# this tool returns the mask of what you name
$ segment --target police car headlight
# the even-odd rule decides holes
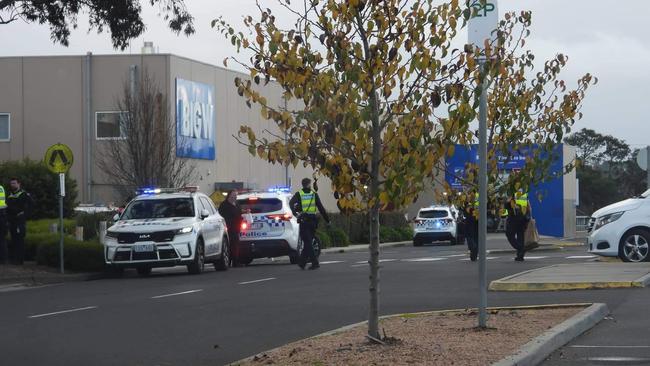
[[[597,230],[602,227],[619,219],[624,213],[625,212],[617,212],[615,213],[609,214],[601,217],[597,220],[594,226],[593,231]]]
[[[115,240],[118,236],[118,233],[116,232],[111,231],[107,231],[105,236],[109,238],[115,238]]]
[[[187,227],[186,227],[176,230],[176,234],[187,234],[193,232],[193,227],[191,226]]]

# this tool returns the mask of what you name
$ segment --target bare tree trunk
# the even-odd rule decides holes
[[[370,210],[370,243],[369,247],[370,255],[369,265],[370,269],[370,284],[369,288],[370,296],[368,324],[368,335],[380,340],[379,327],[379,297],[380,289],[379,266],[379,193],[379,166],[382,142],[381,137],[381,130],[379,120],[379,110],[377,100],[377,95],[374,90],[370,97],[370,102],[372,110],[372,138],[373,144],[372,148],[371,175],[370,197],[374,200]]]

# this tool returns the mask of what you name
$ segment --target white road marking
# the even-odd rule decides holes
[[[548,258],[548,256],[525,256],[525,260],[534,259],[541,259]]]
[[[491,260],[501,258],[499,257],[486,257],[486,260]],[[463,258],[465,259],[461,259],[460,261],[470,261],[470,258]]]
[[[569,256],[565,258],[567,259],[587,259],[596,258],[596,256],[588,255],[578,255],[574,256]]]
[[[379,263],[390,262],[397,261],[397,259],[381,259],[380,258]],[[367,259],[366,261],[359,261],[355,263],[359,264],[368,264],[368,263]]]
[[[343,263],[345,261],[324,261],[319,263],[322,265],[327,264],[329,264]]]
[[[272,278],[267,278],[256,280],[249,281],[237,283],[240,285],[243,285],[262,282],[273,280],[277,279],[274,277],[270,277]]]
[[[458,257],[462,257],[468,255],[466,254],[453,254],[455,255],[451,255],[441,256],[447,258]]]
[[[569,347],[572,348],[614,348],[629,349],[646,348],[650,348],[650,346],[646,345],[638,346],[603,346],[583,345],[573,345]]]
[[[412,262],[428,262],[445,260],[448,258],[434,257],[422,257],[424,258],[421,258],[405,259],[401,261]]]
[[[176,293],[161,295],[151,297],[152,299],[156,299],[174,296],[182,295],[199,292],[204,291],[201,289],[195,289],[197,290],[192,290]]]
[[[87,307],[79,308],[61,311],[49,313],[28,316],[28,318],[38,318],[56,315],[67,313],[82,311],[87,310],[95,309],[98,307],[96,306],[89,306]]]
[[[650,361],[650,358],[630,357],[589,357],[585,358],[582,358],[587,361],[606,362],[614,362],[629,363],[633,362],[633,363]]]

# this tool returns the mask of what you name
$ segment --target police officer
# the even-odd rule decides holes
[[[6,207],[7,209],[6,200],[6,194],[4,189],[2,185],[0,185],[0,264],[8,264],[8,251],[6,239],[7,231],[7,224]]]
[[[11,192],[6,199],[7,213],[11,238],[11,244],[9,248],[9,254],[10,260],[13,264],[22,265],[24,260],[24,240],[26,232],[26,220],[31,212],[31,196],[21,188],[21,182],[16,178],[10,178],[10,184]]]
[[[465,234],[468,248],[470,252],[470,261],[476,261],[478,256],[478,225],[479,203],[479,198],[478,193],[476,193],[474,199],[471,203],[467,203],[465,210]]]
[[[302,181],[302,189],[295,194],[290,201],[290,206],[294,215],[298,217],[300,237],[303,243],[303,247],[298,264],[301,269],[304,269],[307,261],[311,261],[310,270],[314,270],[320,267],[318,260],[314,252],[312,244],[318,225],[317,209],[319,211],[327,223],[330,223],[329,217],[322,204],[318,195],[311,187],[311,180],[305,177]]]
[[[506,236],[510,244],[517,252],[515,259],[515,261],[524,261],[525,248],[524,247],[525,233],[526,227],[530,219],[529,212],[528,194],[524,192],[520,189],[510,200],[506,207],[508,213],[506,225]]]

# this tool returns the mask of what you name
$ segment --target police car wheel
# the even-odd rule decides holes
[[[422,246],[423,244],[424,243],[420,240],[414,239],[413,242],[413,246],[418,247]]]
[[[230,259],[229,244],[227,238],[228,237],[223,237],[222,240],[223,249],[222,251],[222,255],[214,262],[214,266],[217,271],[223,271],[228,270],[230,263]]]
[[[194,274],[199,274],[203,272],[205,262],[203,242],[200,238],[196,245],[196,251],[194,259],[192,263],[187,266],[189,273]]]
[[[147,276],[151,274],[152,270],[152,268],[150,267],[137,267],[137,273],[141,276]]]

